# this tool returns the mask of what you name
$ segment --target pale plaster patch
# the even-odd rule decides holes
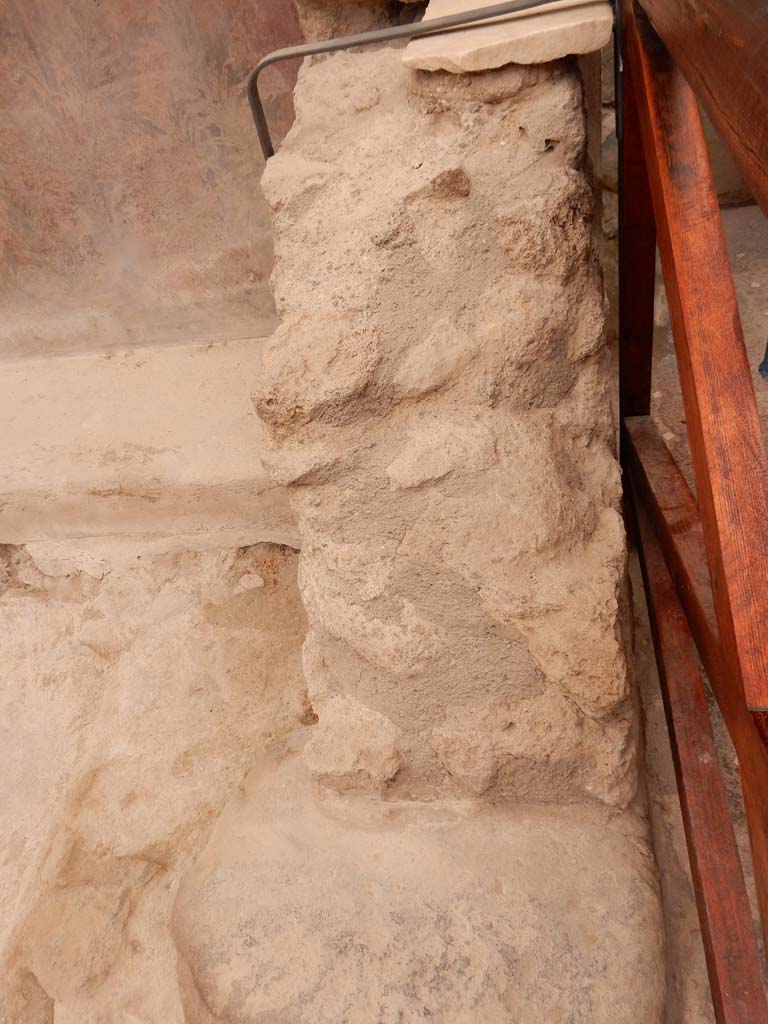
[[[189,535],[193,545],[214,532],[243,544],[265,541],[297,544],[298,536],[285,491],[271,480],[261,461],[267,436],[252,406],[251,393],[258,377],[263,341],[252,339],[224,344],[169,347],[125,352],[0,363],[0,541],[21,544],[99,537],[150,541],[152,537]]]

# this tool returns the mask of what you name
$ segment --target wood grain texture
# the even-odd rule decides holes
[[[768,612],[768,580],[763,568],[768,564],[768,470],[717,199],[713,185],[699,112],[694,94],[640,12],[637,16],[632,0],[625,0],[623,9],[627,35],[627,56],[640,100],[640,119],[683,395],[688,433],[715,603],[719,635],[730,670],[741,683],[749,707],[768,711],[768,648],[764,641]]]
[[[676,776],[716,1019],[721,1024],[757,1024],[768,1021],[768,1006],[763,988],[760,961],[743,874],[726,795],[719,768],[705,690],[688,624],[646,512],[640,507],[638,517],[642,564],[660,679]]]
[[[626,464],[631,476],[633,495],[644,507],[652,522],[675,584],[700,656],[738,756],[742,787],[748,819],[753,864],[764,933],[768,920],[768,753],[754,717],[746,707],[738,680],[729,669],[720,646],[717,633],[701,518],[696,502],[681,471],[650,418],[639,417],[624,420],[622,445]]]
[[[736,160],[764,211],[768,214],[768,5],[750,0],[640,0],[654,27],[703,104],[727,146]]]

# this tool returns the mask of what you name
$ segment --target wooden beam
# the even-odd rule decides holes
[[[688,625],[647,515],[641,507],[638,512],[641,557],[658,668],[680,799],[682,814],[717,1024],[767,1024],[768,1005],[763,987],[760,956],[752,923],[751,912],[725,789],[720,772],[704,686]]]
[[[695,500],[681,471],[651,417],[634,417],[625,419],[622,426],[622,448],[631,477],[634,493],[649,511],[690,622],[692,631],[708,674],[716,681],[722,680],[728,689],[717,695],[729,728],[739,710],[743,711],[745,720],[750,720],[738,680],[729,679],[724,665],[717,631],[701,516]]]
[[[768,752],[754,720],[744,702],[739,681],[729,670],[717,636],[701,518],[696,502],[683,475],[652,420],[646,416],[624,420],[622,446],[631,477],[633,494],[646,511],[652,523],[685,612],[700,656],[738,756],[743,793],[747,812],[754,871],[764,933],[768,922]]]
[[[751,0],[640,0],[654,27],[704,106],[727,146],[739,164],[756,198],[768,215],[768,5]]]
[[[632,0],[624,0],[623,12],[627,36],[627,58],[637,90],[641,125],[684,403],[689,438],[711,578],[720,640],[730,673],[739,681],[750,709],[768,711],[768,646],[764,640],[768,615],[768,470],[723,230],[698,108],[693,92]]]

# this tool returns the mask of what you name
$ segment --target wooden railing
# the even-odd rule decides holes
[[[768,215],[768,5],[760,0],[640,0],[651,23],[704,106],[729,149],[739,164],[757,200]]]
[[[726,245],[697,99],[707,107],[758,197],[768,204],[768,17],[758,12],[763,35],[745,41],[744,32],[756,21],[738,0],[640,0],[654,22],[631,0],[622,2],[623,132],[620,167],[620,318],[622,457],[631,495],[716,1018],[730,1024],[768,1023],[761,961],[725,788],[720,774],[699,658],[715,695],[738,756],[763,933],[768,936],[768,470]],[[696,489],[695,497],[650,417],[655,258],[657,243],[667,292]],[[762,109],[761,128],[752,132],[756,110]]]

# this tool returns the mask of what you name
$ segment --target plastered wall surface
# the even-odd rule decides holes
[[[79,0],[56,4],[9,0],[0,15],[0,146],[4,152],[0,216],[3,258],[0,276],[0,360],[264,336],[275,326],[268,281],[271,263],[269,213],[257,186],[262,165],[244,93],[246,75],[264,53],[302,38],[293,3],[156,0],[129,5]],[[265,99],[277,135],[292,121],[290,92],[297,66],[285,65],[264,77]]]

